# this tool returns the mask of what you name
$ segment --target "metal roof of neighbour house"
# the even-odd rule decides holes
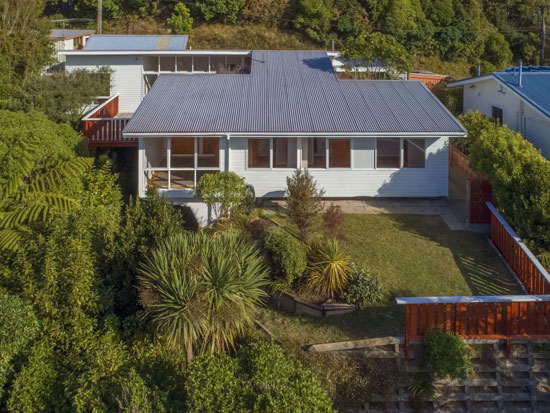
[[[452,114],[445,108],[420,81],[383,81],[339,80],[326,53],[311,51],[252,51],[251,74],[172,74],[160,75],[124,130],[124,134],[247,133],[325,133],[420,134],[446,136],[464,136],[465,130]]]
[[[496,79],[535,107],[546,116],[550,117],[550,67],[545,66],[539,67],[532,67],[528,66],[526,71],[523,66],[522,81],[522,86],[519,86],[519,72],[517,68],[511,68],[507,69],[503,72],[496,72],[478,77],[465,79],[454,82],[448,84],[449,87],[461,86],[491,79]]]
[[[52,29],[49,36],[50,40],[67,40],[83,36],[92,35],[94,32],[94,30],[68,29]]]
[[[186,49],[188,39],[188,35],[91,35],[84,48],[84,51],[178,51]]]

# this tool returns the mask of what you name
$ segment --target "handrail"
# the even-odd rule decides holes
[[[486,204],[490,211],[514,240],[521,250],[522,250],[545,279],[550,286],[550,275],[548,272],[535,256],[523,242],[521,239],[513,229],[506,221],[491,202],[487,202]]]
[[[434,304],[466,303],[492,303],[515,302],[550,302],[550,295],[504,295],[500,296],[445,296],[423,297],[396,297],[396,304],[401,305]]]
[[[115,119],[113,118],[90,118],[96,113],[97,113],[106,106],[119,96],[118,92],[116,94],[112,96],[107,100],[101,104],[99,105],[82,118],[82,121],[89,121],[106,120]]]

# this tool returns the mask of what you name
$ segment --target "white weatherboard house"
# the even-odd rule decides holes
[[[450,83],[449,87],[463,86],[463,110],[465,114],[468,110],[478,111],[485,115],[499,120],[502,124],[506,124],[509,128],[522,134],[524,138],[532,143],[546,158],[550,160],[550,67],[523,67],[522,69],[516,68]]]
[[[448,195],[448,138],[465,136],[465,129],[420,81],[372,81],[338,80],[327,52],[271,51],[251,51],[246,57],[252,62],[249,71],[239,74],[161,74],[124,129],[124,139],[138,139],[139,149],[139,193],[143,196],[148,185],[155,185],[175,203],[192,206],[197,215],[204,214],[205,208],[194,200],[194,188],[201,175],[221,171],[234,171],[253,185],[257,197],[284,197],[286,178],[297,168],[308,168],[325,192],[325,197],[440,197]]]

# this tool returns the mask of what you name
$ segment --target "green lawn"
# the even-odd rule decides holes
[[[495,295],[521,293],[520,289],[508,272],[502,260],[490,246],[486,236],[464,231],[451,231],[439,216],[411,215],[379,215],[347,214],[345,247],[355,263],[363,265],[380,278],[386,296],[384,304],[348,315],[319,319],[286,313],[271,306],[261,310],[257,318],[281,340],[291,345],[301,345],[325,342],[403,334],[404,308],[394,304],[394,298],[402,296],[475,295]],[[284,222],[281,216],[277,221]]]

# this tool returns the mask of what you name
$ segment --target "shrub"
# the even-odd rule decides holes
[[[307,264],[307,259],[305,250],[302,243],[283,229],[275,226],[273,226],[267,229],[264,239],[264,246],[269,255],[270,260],[273,266],[274,272],[279,279],[279,287],[289,287],[294,281],[302,276]]]
[[[461,337],[453,333],[447,333],[439,329],[433,329],[426,332],[423,343],[424,358],[426,366],[432,369],[436,375],[442,378],[449,376],[455,379],[466,379],[473,370],[469,346],[463,341]]]
[[[355,305],[360,309],[364,309],[369,305],[378,301],[382,298],[382,292],[378,278],[370,275],[368,273],[364,268],[360,268],[353,265],[352,268],[352,273],[345,290],[344,298],[347,303]]]
[[[328,238],[333,238],[341,240],[345,239],[344,228],[344,216],[340,206],[332,205],[326,209],[323,216],[324,220],[325,227],[325,231]]]
[[[287,177],[287,189],[286,194],[287,198],[289,219],[294,223],[298,230],[302,240],[308,239],[315,224],[315,218],[322,210],[321,198],[324,194],[324,190],[319,190],[315,181],[308,170],[297,169],[291,177]]]
[[[337,295],[342,295],[347,284],[351,271],[350,257],[344,252],[337,240],[329,239],[329,240],[315,244],[311,247],[310,258],[310,264],[308,270],[308,278],[307,283],[308,287],[312,292],[326,295],[332,298]]]
[[[173,33],[179,35],[186,34],[190,36],[192,33],[193,18],[191,17],[189,9],[182,3],[177,3],[174,8],[174,12],[171,17],[167,19],[167,23]]]
[[[267,229],[275,224],[269,220],[261,218],[258,218],[251,221],[249,225],[249,231],[252,238],[257,240],[262,239]]]
[[[228,217],[234,212],[241,208],[250,196],[244,179],[233,172],[224,172],[226,171],[212,174],[206,174],[201,177],[196,188],[196,195],[213,209],[216,218],[223,217]]]

